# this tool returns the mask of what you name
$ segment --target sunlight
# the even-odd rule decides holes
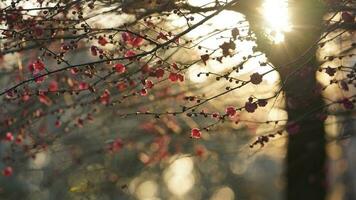
[[[263,15],[266,21],[267,27],[267,31],[270,36],[275,43],[279,43],[284,41],[284,36],[283,32],[287,32],[291,31],[291,26],[289,23],[288,3],[287,0],[265,0],[265,1],[263,5]]]
[[[136,194],[139,200],[140,199],[146,200],[149,199],[157,199],[158,189],[158,185],[155,181],[149,180],[143,182],[137,187]]]
[[[175,160],[173,162],[169,167],[169,168],[165,170],[164,175],[164,179],[170,192],[178,196],[182,196],[188,192],[193,186],[195,182],[195,178],[193,174],[194,164],[193,165],[193,160],[189,157],[182,157]]]

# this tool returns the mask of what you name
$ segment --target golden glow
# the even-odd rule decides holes
[[[233,190],[229,187],[225,186],[226,187],[223,187],[215,191],[213,195],[210,200],[220,200],[222,199],[227,200],[231,200],[235,199],[235,194]]]
[[[284,41],[284,32],[287,32],[291,30],[291,26],[289,23],[288,2],[287,0],[265,0],[264,4],[263,5],[263,14],[264,18],[266,21],[267,28],[266,29],[268,33],[276,44]]]
[[[189,157],[182,157],[175,160],[173,162],[165,171],[163,176],[169,190],[173,194],[178,196],[182,196],[188,192],[193,186],[195,182],[195,178],[193,172],[194,167],[193,160]]]
[[[154,199],[158,198],[156,197],[158,193],[158,185],[155,181],[149,180],[147,180],[138,185],[137,189],[136,190],[136,194],[139,200],[143,199],[142,200],[150,199]]]

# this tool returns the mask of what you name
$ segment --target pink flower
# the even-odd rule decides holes
[[[345,109],[349,109],[350,110],[354,109],[354,105],[352,101],[351,101],[347,98],[345,98],[340,101],[340,102],[344,107]]]
[[[202,134],[200,130],[198,128],[195,128],[191,129],[191,138],[198,139],[200,139]]]
[[[107,39],[101,36],[99,36],[98,41],[99,44],[103,46],[104,46],[109,42],[106,40]]]
[[[154,85],[154,83],[150,80],[146,80],[145,84],[148,89],[151,89]]]
[[[127,87],[126,83],[124,82],[119,82],[116,86],[119,91],[124,91]]]
[[[178,80],[178,74],[176,73],[171,72],[169,75],[169,77],[168,77],[171,82],[177,82]]]
[[[125,58],[129,58],[129,60],[135,59],[133,58],[136,54],[134,51],[130,50],[129,50],[125,53],[124,57],[125,55]]]
[[[14,140],[14,137],[12,133],[11,132],[7,132],[5,138],[6,141],[10,142]]]
[[[289,134],[295,134],[299,132],[300,128],[300,126],[296,123],[291,123],[287,125],[286,129]]]
[[[7,177],[12,175],[13,173],[13,171],[12,167],[8,166],[4,168],[2,172],[4,176],[8,176]]]
[[[38,97],[40,102],[48,106],[50,106],[52,103],[51,99],[44,94],[39,94],[39,96]]]
[[[58,90],[58,85],[57,81],[53,81],[55,80],[51,81],[48,87],[48,91],[53,92],[59,91]]]
[[[116,72],[120,74],[125,72],[126,70],[126,68],[123,64],[119,63],[115,65],[115,68]]]
[[[105,105],[107,105],[109,103],[110,99],[110,93],[106,88],[104,92],[100,97],[100,102]]]
[[[162,69],[160,68],[155,71],[155,76],[158,78],[162,78],[164,75],[165,71]]]
[[[146,89],[141,89],[140,94],[142,96],[146,96],[148,93]]]
[[[255,112],[255,111],[257,108],[257,104],[255,103],[250,102],[246,102],[245,104],[245,108],[247,112],[251,113]]]
[[[231,117],[235,115],[236,113],[236,109],[232,106],[228,106],[230,107],[227,107],[225,112],[226,112],[227,115]]]
[[[79,85],[79,90],[87,90],[89,88],[89,84],[85,82],[80,82]]]

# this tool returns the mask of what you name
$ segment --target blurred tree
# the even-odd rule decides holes
[[[324,104],[320,92],[315,90],[318,86],[316,78],[316,72],[320,65],[317,59],[317,41],[321,38],[326,26],[322,18],[326,13],[325,4],[319,0],[291,1],[290,4],[291,21],[294,30],[285,34],[285,42],[278,44],[271,43],[266,36],[261,15],[256,15],[257,11],[258,5],[252,5],[251,1],[243,1],[235,6],[236,10],[246,15],[247,19],[251,23],[251,28],[256,34],[257,47],[266,54],[269,61],[276,67],[281,77],[286,98],[286,109],[288,113],[289,126],[290,132],[288,141],[286,178],[287,180],[287,199],[325,199],[327,187],[326,184],[326,142],[323,122],[313,115],[307,115],[311,112],[320,112]],[[291,71],[295,71],[296,75],[291,76]],[[294,129],[298,129],[297,134],[294,134]],[[261,1],[255,1],[261,5]]]

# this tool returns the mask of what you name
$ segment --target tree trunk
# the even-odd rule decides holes
[[[310,115],[312,111],[322,107],[323,103],[322,97],[314,92],[317,87],[316,72],[319,66],[316,57],[316,48],[311,48],[321,35],[322,19],[324,12],[323,4],[318,0],[306,0],[290,1],[289,11],[291,16],[291,23],[294,29],[289,33],[285,33],[285,41],[279,44],[273,44],[267,38],[262,28],[265,27],[260,14],[254,9],[262,2],[258,0],[256,2],[250,1],[242,1],[236,6],[235,10],[244,14],[250,23],[250,28],[256,33],[258,49],[265,53],[270,62],[275,66],[280,74],[282,82],[286,82],[283,89],[286,99],[286,109],[288,113],[288,123],[292,124],[296,121],[296,125],[292,127],[293,131],[289,131],[286,164],[286,196],[288,200],[320,200],[325,199],[326,193],[326,167],[325,136],[324,125],[322,121],[317,119],[315,113]],[[301,70],[291,75],[292,72],[302,67]],[[307,56],[301,57],[307,52]],[[294,63],[289,65],[286,63]]]
[[[316,96],[314,90],[316,85],[315,74],[315,70],[311,70],[303,74],[303,76],[296,75],[289,79],[284,91],[286,95],[287,105],[286,109],[288,114],[289,123],[297,122],[297,126],[299,126],[299,131],[295,133],[290,132],[288,136],[287,163],[286,176],[287,174],[287,199],[292,200],[307,199],[320,200],[325,198],[326,190],[325,186],[326,170],[325,134],[324,129],[324,125],[322,121],[318,120],[315,114],[308,115],[311,111],[323,106],[323,102],[320,96]],[[307,62],[307,67],[315,69],[318,65],[314,57],[311,61]],[[283,70],[280,74],[283,81],[287,79],[289,73],[283,73]],[[290,67],[299,67],[293,65]]]

